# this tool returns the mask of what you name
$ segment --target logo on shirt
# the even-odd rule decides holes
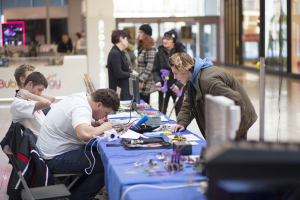
[[[57,80],[56,78],[57,74],[56,73],[52,75],[49,75],[47,78],[48,84],[48,88],[51,89],[60,89],[61,87],[61,80]]]
[[[0,79],[0,88],[7,88],[12,87],[10,88],[15,88],[17,85],[16,81],[15,81],[11,79],[9,81],[5,81],[2,79]]]

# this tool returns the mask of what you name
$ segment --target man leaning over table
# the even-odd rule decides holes
[[[83,147],[83,142],[88,141],[94,137],[103,133],[104,131],[112,129],[112,124],[110,120],[102,121],[100,126],[97,126],[101,118],[106,118],[109,113],[113,111],[117,111],[120,105],[120,101],[116,92],[110,89],[99,89],[90,95],[86,95],[86,93],[78,93],[70,95],[55,105],[45,119],[37,142],[37,146],[40,150],[42,156],[45,160],[51,172],[55,174],[64,173],[73,173],[84,174],[71,189],[71,200],[88,200],[94,198],[104,185],[104,169],[99,153],[94,151],[95,165],[90,175],[86,175],[85,168],[89,173],[91,170],[89,161],[85,155],[86,154],[92,162],[94,162],[90,151],[85,151]]]

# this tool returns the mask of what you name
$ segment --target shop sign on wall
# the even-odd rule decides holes
[[[58,89],[58,91],[61,87],[61,80],[56,78],[57,74],[56,73],[51,75],[50,74],[47,78],[48,84],[48,89]],[[17,86],[17,84],[15,80],[13,79],[15,78],[9,78],[11,79],[7,80],[0,79],[0,89],[5,88],[16,88]]]

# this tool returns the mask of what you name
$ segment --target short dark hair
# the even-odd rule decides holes
[[[20,65],[20,66],[16,68],[15,73],[14,72],[15,79],[19,87],[23,86],[22,85],[20,81],[20,77],[23,77],[25,80],[25,72],[28,71],[33,71],[35,70],[35,66],[34,66],[30,64],[24,64]]]
[[[123,31],[127,34],[127,38],[130,39],[131,39],[130,32],[130,30],[126,28],[124,28]]]
[[[26,79],[24,85],[25,86],[27,85],[29,81],[32,81],[33,85],[33,87],[37,85],[41,85],[40,84],[44,85],[45,88],[49,87],[48,86],[48,82],[44,75],[42,73],[38,72],[32,72]]]
[[[68,36],[68,34],[66,33],[62,33],[62,36]]]
[[[79,39],[82,37],[80,33],[78,32],[76,33],[75,33]]]
[[[120,41],[120,37],[124,38],[127,37],[128,37],[125,31],[120,30],[116,30],[112,32],[111,38],[111,42],[114,44],[119,43]]]
[[[107,89],[99,89],[92,93],[91,96],[93,101],[96,102],[100,102],[102,103],[104,107],[108,108],[112,108],[114,112],[118,110],[120,105],[120,101],[118,96],[116,92],[114,90],[106,88]]]

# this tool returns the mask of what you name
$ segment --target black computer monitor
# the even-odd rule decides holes
[[[140,100],[139,85],[139,80],[138,76],[136,76],[132,74],[130,74],[129,83],[129,91],[131,95],[132,95],[134,99],[137,104],[140,104]]]

